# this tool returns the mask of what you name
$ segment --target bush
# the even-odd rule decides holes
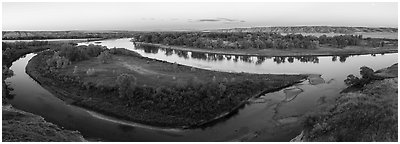
[[[360,68],[360,72],[361,78],[359,78],[351,74],[347,76],[347,77],[344,81],[346,85],[356,87],[360,87],[364,86],[364,85],[369,83],[374,80],[376,80],[383,79],[379,77],[374,75],[374,70],[368,67],[364,66]]]
[[[350,74],[350,76],[349,74],[345,80],[344,79],[345,84],[349,86],[354,85],[360,82],[360,79],[352,74]]]
[[[374,77],[374,70],[368,67],[364,66],[360,68],[360,73],[363,79],[373,79]]]
[[[89,76],[93,76],[95,73],[96,72],[94,68],[89,68],[86,72],[87,75]]]

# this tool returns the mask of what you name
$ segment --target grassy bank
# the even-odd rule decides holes
[[[388,68],[374,72],[374,76],[379,76],[384,79],[379,80],[375,80],[368,83],[356,90],[353,89],[351,92],[343,93],[334,101],[322,105],[317,109],[321,109],[321,110],[310,115],[305,119],[303,133],[294,139],[297,141],[319,141],[340,142],[344,141],[348,142],[377,141],[382,141],[389,142],[398,141],[398,93],[397,64],[396,64]]]
[[[315,49],[289,49],[285,50],[275,49],[257,49],[253,48],[243,49],[201,49],[193,47],[173,46],[140,42],[136,42],[137,46],[144,45],[150,45],[157,46],[162,48],[179,50],[186,51],[200,52],[220,54],[233,55],[257,56],[332,56],[337,55],[335,56],[346,55],[378,54],[387,53],[397,53],[398,51],[397,46],[393,46],[375,47],[377,48],[362,46],[348,46],[341,49],[333,47],[325,46],[321,46]]]
[[[97,56],[83,61],[73,63],[63,68],[51,71],[47,70],[44,66],[47,59],[51,58],[54,53],[48,52],[39,54],[30,60],[26,69],[28,74],[47,89],[61,98],[74,104],[112,116],[150,125],[169,127],[182,127],[197,126],[208,122],[218,117],[226,115],[240,106],[250,97],[296,83],[306,78],[306,75],[278,75],[264,74],[230,73],[205,70],[195,68],[153,59],[143,57],[133,52],[123,49],[118,49],[119,52],[112,54],[110,60],[106,63],[102,63]],[[122,87],[118,80],[123,75],[127,75],[131,78],[128,82],[130,86],[135,85],[127,90],[121,92]]]
[[[64,130],[53,124],[45,121],[42,117],[16,109],[10,106],[2,106],[2,141],[5,142],[65,142],[63,141],[72,142],[79,142],[86,141],[80,134],[79,132],[75,131]]]

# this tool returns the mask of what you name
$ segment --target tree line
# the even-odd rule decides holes
[[[147,33],[134,34],[133,40],[137,42],[154,43],[167,45],[171,45],[193,47],[203,49],[246,49],[250,48],[263,49],[290,49],[294,48],[307,49],[314,49],[323,44],[339,48],[343,48],[347,46],[359,46],[359,45],[376,47],[384,45],[383,39],[379,39],[363,38],[362,35],[345,35],[329,36],[323,35],[318,37],[309,35],[305,36],[298,34],[290,34],[284,35],[277,33],[266,33],[256,32],[252,33],[240,32],[227,33],[217,32],[151,32]]]

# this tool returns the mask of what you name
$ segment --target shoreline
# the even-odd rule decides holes
[[[254,95],[243,101],[232,109],[230,112],[224,113],[208,121],[197,124],[196,124],[192,126],[186,127],[189,128],[196,128],[207,127],[210,123],[212,126],[212,124],[217,122],[220,120],[224,120],[222,119],[228,118],[238,111],[238,110],[242,108],[248,103],[250,99],[255,98],[257,98],[268,93],[271,93],[276,92],[283,89],[294,85],[302,82],[306,80],[304,79],[297,82],[290,84],[285,85],[281,87],[275,88],[270,90],[266,90],[255,95]]]
[[[264,50],[254,49],[253,48],[245,50],[211,50],[195,48],[191,47],[175,46],[171,46],[167,45],[150,43],[140,42],[135,42],[138,46],[141,44],[157,46],[161,48],[168,49],[185,51],[190,52],[194,52],[207,53],[227,55],[248,56],[258,56],[273,57],[277,57],[282,56],[280,57],[303,56],[333,56],[356,55],[378,54],[387,53],[398,53],[398,50],[396,46],[392,46],[389,48],[385,47],[385,48],[358,47],[345,47],[348,48],[354,48],[352,49],[345,49],[333,48],[323,47],[316,50],[299,49],[289,50],[265,49]],[[360,48],[368,48],[366,50]]]
[[[35,70],[35,66],[31,66],[37,64],[32,64],[31,60],[34,60],[36,56],[35,55],[28,63],[26,68],[26,72],[31,78],[37,82],[44,88],[50,92],[55,96],[68,103],[69,104],[73,105],[108,116],[119,119],[126,120],[136,123],[141,124],[147,125],[152,127],[169,128],[174,128],[189,129],[205,127],[214,122],[227,117],[234,113],[239,109],[243,107],[248,101],[248,99],[259,96],[266,93],[277,91],[281,89],[295,84],[304,81],[304,79],[300,79],[299,81],[294,81],[292,82],[288,81],[289,83],[280,87],[270,89],[266,88],[259,93],[251,96],[242,101],[237,105],[233,107],[230,111],[221,114],[209,120],[205,121],[200,121],[193,123],[189,125],[171,125],[167,123],[160,122],[156,123],[144,119],[138,120],[133,119],[128,115],[122,115],[117,113],[113,110],[105,108],[99,108],[91,104],[87,104],[79,102],[87,98],[83,92],[78,96],[61,88],[57,87],[57,83],[60,84],[62,83],[57,81],[57,82],[53,81],[53,83],[47,83],[46,81],[52,80],[50,78],[46,78],[42,76]],[[307,75],[305,75],[297,75],[303,77]],[[97,102],[101,102],[101,100]]]

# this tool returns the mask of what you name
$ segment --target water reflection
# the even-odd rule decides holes
[[[169,56],[173,54],[173,50],[171,49],[166,49],[165,52],[166,50],[165,55],[168,56]]]
[[[260,56],[257,57],[256,65],[260,65],[261,64],[265,61],[266,57]]]
[[[188,53],[187,51],[174,50],[175,54],[176,54],[180,57],[184,57],[182,58],[187,59],[189,58]]]
[[[206,53],[194,52],[191,53],[191,58],[196,59],[203,60],[207,60],[207,56]],[[229,55],[229,61],[231,57]]]
[[[344,63],[349,56],[340,56],[339,59],[340,62]]]
[[[277,64],[289,63],[293,63],[297,61],[304,63],[311,63],[318,64],[319,62],[319,57],[317,56],[278,56],[274,57],[262,56],[245,56],[235,55],[221,54],[201,52],[193,52],[181,50],[177,50],[157,47],[158,46],[145,45],[141,46],[138,46],[134,48],[142,50],[146,53],[156,54],[160,52],[163,53],[167,56],[171,56],[176,55],[181,58],[188,59],[194,59],[206,61],[230,61],[237,62],[239,61],[247,63],[253,63],[256,65],[260,65],[266,61],[268,59],[272,59],[273,62]],[[342,63],[344,63],[349,56],[350,58],[350,55],[343,55],[339,56],[331,56],[332,58],[331,57],[332,62],[334,62],[338,61]],[[375,54],[371,54],[371,56],[376,56]]]
[[[157,54],[159,50],[159,48],[154,46],[146,45],[144,45],[142,46],[144,51],[146,52],[144,53],[150,53]]]

